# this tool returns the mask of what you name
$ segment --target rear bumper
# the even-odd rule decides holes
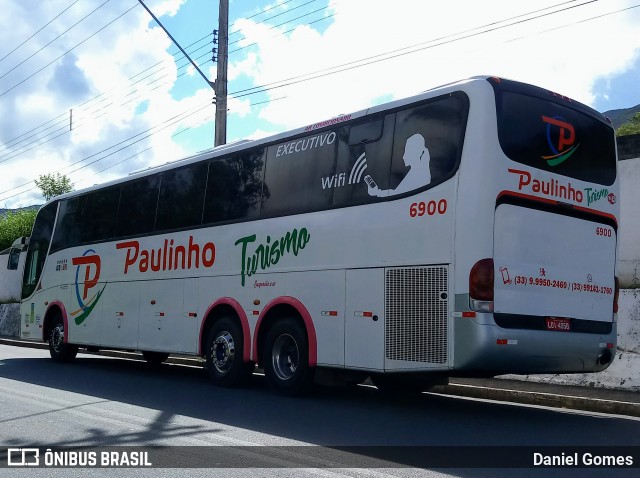
[[[491,314],[478,314],[478,319],[456,318],[454,324],[454,357],[453,370],[456,375],[473,375],[480,374],[495,375],[507,373],[529,374],[548,373],[574,373],[597,372],[605,370],[614,359],[616,348],[617,326],[614,322],[610,333],[600,334],[521,329],[510,329],[499,327],[493,320]]]

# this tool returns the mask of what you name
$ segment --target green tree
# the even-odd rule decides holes
[[[52,174],[40,175],[38,180],[35,180],[36,187],[40,188],[44,197],[47,201],[52,198],[59,195],[73,191],[73,185],[67,176],[57,173],[54,175]]]
[[[636,112],[630,121],[622,125],[615,131],[618,136],[622,136],[636,134],[640,134],[640,112]]]
[[[9,211],[6,215],[0,216],[0,251],[4,250],[10,247],[17,238],[25,236],[30,236],[38,209],[35,208],[16,211]]]

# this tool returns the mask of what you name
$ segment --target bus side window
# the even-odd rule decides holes
[[[83,243],[106,240],[114,238],[116,220],[120,195],[120,185],[88,194],[86,205],[83,212],[82,229]]]
[[[380,190],[388,190],[395,114],[389,114],[383,117],[374,118],[362,123],[341,127],[339,132],[338,160],[336,181],[332,185],[334,191],[333,206],[346,206],[366,203],[378,200],[382,197],[376,196],[369,193],[369,184],[374,185]]]
[[[245,153],[241,156],[213,160],[209,166],[208,177],[203,218],[204,224],[254,218],[259,215],[264,167],[264,150]]]
[[[323,210],[331,207],[335,179],[337,134],[335,130],[323,130],[277,144],[268,147],[266,161],[261,213],[265,216],[274,216]]]
[[[83,227],[82,218],[87,198],[86,194],[85,196],[76,197],[61,201],[59,212],[52,244],[52,252],[81,244]]]
[[[442,182],[451,176],[457,167],[461,155],[468,108],[468,97],[461,93],[436,99],[422,105],[401,111],[396,114],[396,120],[390,186],[390,190],[398,194],[405,193]]]
[[[206,184],[208,163],[199,163],[178,169],[162,172],[160,179],[160,194],[158,202],[155,230],[160,231],[201,225],[204,202]]]
[[[159,180],[157,175],[154,175],[123,184],[121,194],[120,203],[116,227],[116,237],[123,237],[151,233],[154,228],[159,191]]]

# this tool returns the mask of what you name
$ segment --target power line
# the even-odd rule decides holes
[[[264,23],[272,19],[291,12],[309,4],[318,1],[316,0],[309,0],[304,3],[294,7],[272,16],[256,22],[258,24]],[[276,5],[268,9],[263,12],[253,15],[249,17],[243,19],[247,20],[267,11],[280,7],[285,4],[290,2],[283,2],[282,4]],[[229,32],[229,36],[241,32],[241,30],[237,30],[230,33]]]
[[[284,81],[299,80],[311,75],[311,77],[301,81],[307,81],[316,78],[315,74],[320,74],[320,76],[326,76],[321,74],[335,69],[387,55],[407,49],[415,48],[417,46],[436,41],[457,36],[465,33],[474,31],[489,26],[495,25],[536,13],[569,3],[575,3],[575,0],[569,2],[565,2],[556,6],[538,10],[522,15],[520,15],[496,22],[489,23],[489,24],[462,32],[432,40],[426,42],[390,52],[359,60],[327,69],[314,72],[299,76],[260,86],[238,91],[233,93],[237,97],[247,96],[247,94],[251,94],[266,91],[272,88],[277,88],[297,83],[299,81],[295,81],[291,83],[281,84]],[[557,13],[557,11],[548,13],[546,15]],[[364,66],[372,62],[369,62],[358,66]],[[475,34],[485,33],[488,30],[486,30]],[[466,37],[455,39],[454,41],[457,41]],[[531,20],[539,17],[531,18],[525,21]],[[503,25],[502,27],[511,26],[509,25]],[[345,70],[340,70],[333,73],[335,73]],[[404,54],[410,53],[409,51]],[[575,8],[575,6],[569,8]],[[260,90],[258,91],[252,91],[254,90]]]
[[[41,134],[57,125],[63,125],[56,130],[25,145],[18,147],[19,151],[13,150],[0,155],[0,163],[7,161],[16,157],[64,134],[58,135],[46,141],[40,143],[33,148],[23,149],[48,136],[63,130],[68,133],[68,114],[66,112],[6,142],[5,145],[6,150],[10,146],[15,148],[15,146]],[[89,103],[103,96],[99,103],[103,103],[112,99],[116,99],[115,95],[104,97],[105,92],[100,94],[76,107],[80,108],[80,114],[89,110]],[[123,95],[118,97],[125,98],[139,92],[136,88],[125,94],[123,92],[159,72],[155,71],[124,88],[111,90],[114,91],[122,91]],[[93,115],[94,119],[104,115],[95,116],[95,114],[113,105],[114,101],[105,105],[101,105],[88,113]],[[150,81],[144,85],[146,87],[168,76],[168,73],[160,77]],[[139,94],[136,98],[130,99],[118,106],[123,106],[142,96]],[[57,120],[57,122],[39,131],[36,131],[48,124]],[[75,128],[83,125],[77,121],[73,123]],[[207,47],[211,42],[195,50],[195,52]],[[130,78],[134,78],[148,70],[148,69],[135,75]],[[186,65],[176,65],[178,70]],[[193,45],[201,41],[201,39],[191,44]],[[19,141],[17,141],[25,135],[29,135]],[[212,35],[210,34],[202,38],[204,39]],[[185,73],[178,75],[178,77],[183,76]],[[167,81],[163,85],[171,83]]]
[[[554,8],[574,2],[575,0],[531,12],[488,24],[461,32],[434,39],[407,47],[376,55],[322,70],[264,85],[237,91],[233,94],[237,98],[270,90],[334,74],[378,62],[387,60],[426,49],[443,45],[511,26],[582,6],[594,2],[587,2],[522,20],[492,28],[486,28]],[[555,30],[597,19],[639,7],[640,4],[574,22],[547,31]],[[25,193],[21,192],[3,199],[7,199]],[[471,34],[470,33],[480,29],[484,30]],[[428,45],[435,42],[440,42],[433,45]],[[17,186],[14,190],[22,186]],[[9,190],[2,193],[11,192]]]
[[[190,116],[210,107],[210,102],[205,105],[197,107],[177,114],[170,118],[137,134],[81,159],[66,166],[61,171],[80,164],[112,149],[131,141],[131,143],[89,163],[78,168],[66,172],[65,174],[71,174],[87,167],[115,154],[149,137],[154,134],[182,121]],[[1,195],[32,184],[33,180],[30,181],[1,192]],[[0,201],[6,200],[25,193],[36,188],[32,188],[0,199]],[[141,138],[132,141],[139,137]]]
[[[321,21],[327,20],[335,16],[337,13],[334,12],[319,19],[306,23],[299,25],[297,25],[291,29],[277,34],[272,36],[271,38],[275,38],[290,33],[300,26],[303,25],[311,25],[317,23]],[[297,18],[272,27],[269,29],[274,29],[284,25],[298,19],[303,17],[317,12],[324,9],[319,9],[304,15]],[[229,54],[234,53],[258,44],[259,43],[255,42],[236,49],[229,52]],[[240,39],[230,43],[230,44],[237,43],[244,39]]]
[[[286,21],[278,25],[272,26],[269,28],[272,29],[277,28],[284,25],[295,21],[299,19],[317,12],[325,10],[330,6],[334,5],[332,4],[325,7],[323,7]],[[300,7],[316,1],[317,0],[312,0],[295,8],[279,14],[273,16],[256,23],[257,24],[267,22],[266,21],[290,12]],[[237,43],[241,41],[247,37],[230,42],[229,45]],[[232,33],[237,33],[241,31],[239,30]],[[256,43],[246,46],[252,46]],[[238,51],[237,49],[233,51]]]
[[[263,19],[260,23],[261,23],[290,12],[306,5],[313,3],[318,0],[311,0],[279,14]],[[49,120],[49,121],[39,126],[38,126],[27,132],[22,134],[15,138],[6,142],[4,146],[15,146],[16,144],[11,145],[10,143],[17,140],[26,134],[36,130],[54,120]],[[29,148],[25,150],[20,151],[3,160],[1,158],[5,157],[8,155],[0,156],[0,164],[1,163],[18,156],[23,153],[31,150],[35,148]],[[290,0],[277,5],[276,5],[256,14],[248,18],[254,17],[266,12],[282,6],[291,1]],[[129,79],[132,79],[139,75],[144,73],[149,70],[162,63],[161,61],[134,75]],[[277,27],[311,14],[324,9],[319,9],[301,16],[300,16],[276,26]],[[66,123],[66,112],[53,119],[60,119],[57,124]],[[100,97],[104,95],[104,92],[91,99],[81,104],[75,108],[79,108],[94,100],[96,100]],[[213,34],[209,34],[192,43],[185,48],[188,48],[211,36]],[[34,133],[20,141],[17,142],[17,144],[21,143],[33,137],[38,135],[38,133]],[[110,103],[110,104],[106,106],[102,106],[91,113],[94,113],[100,111],[114,103]],[[208,42],[207,44],[200,47],[192,52],[193,53],[206,47],[212,42]],[[49,134],[54,134],[58,131],[65,129],[67,127],[62,127]],[[154,74],[159,71],[154,71],[142,79],[143,80]],[[110,0],[108,0],[99,7],[89,14],[93,13],[100,8]],[[41,133],[56,126],[52,125],[40,132]],[[181,65],[177,64],[176,67],[179,69],[186,65]],[[137,83],[142,80],[138,80],[129,86],[131,87]],[[311,24],[329,17],[323,17],[325,18],[309,23]],[[127,97],[135,92],[135,90],[127,94]],[[197,58],[198,60],[208,55],[202,55],[201,57]],[[160,79],[156,79],[146,85],[148,85]],[[182,77],[186,73],[183,73],[177,76]],[[39,144],[43,144],[51,140],[47,140]],[[57,138],[62,135],[58,135],[51,139]],[[28,143],[30,144],[21,147],[29,146],[34,143]],[[168,76],[169,75],[164,75],[160,78]],[[88,17],[88,15],[83,18],[83,20]],[[77,22],[74,26],[78,24],[81,22]],[[84,110],[85,112],[87,108],[85,106]],[[72,27],[65,31],[69,31]],[[285,34],[289,32],[285,32],[281,34]],[[170,83],[166,82],[162,85]],[[105,101],[104,97],[101,101]],[[179,59],[175,60],[179,62]],[[172,54],[176,55],[177,53]],[[184,58],[184,55],[181,56]],[[13,153],[16,153],[14,150]],[[127,104],[127,102],[123,104]]]
[[[16,51],[39,33],[57,19],[61,16],[74,5],[80,0],[76,0],[65,9],[30,36],[0,59],[0,63],[1,62]]]
[[[0,92],[0,97],[1,97],[13,90],[38,74],[49,66],[53,64],[76,48],[84,43],[93,37],[128,13],[135,8],[138,4],[137,3],[130,8],[114,19],[70,49],[65,52],[41,68],[10,88],[1,93]]]
[[[65,167],[64,169],[77,165],[87,160],[106,152],[131,140],[141,135],[142,137],[116,150],[89,163],[72,170],[65,173],[70,175],[126,149],[142,141],[159,132],[179,123],[185,119],[204,110],[211,105],[207,104],[185,112],[180,113],[169,119],[144,131],[100,151],[99,151]],[[92,177],[127,161],[151,149],[151,147],[148,147],[103,169],[91,175]],[[1,202],[37,189],[37,187],[32,187],[0,199]],[[2,194],[31,185],[33,180],[27,182],[0,193]],[[285,99],[286,96],[252,104],[250,107],[254,107],[261,104]],[[192,128],[192,126],[188,126],[170,136],[174,138]],[[84,178],[80,180],[85,180],[88,178]]]
[[[35,52],[16,65],[8,71],[1,76],[0,77],[1,80],[3,78],[15,70],[20,66],[43,50],[49,46],[58,39],[75,27],[109,2],[111,0],[106,0],[106,1],[73,25],[50,41]]]
[[[279,8],[289,3],[294,0],[286,0],[286,1],[279,3],[268,8],[248,17],[244,17],[244,19],[250,19],[277,8]],[[239,31],[235,31],[235,32],[230,33],[230,35],[236,33],[240,32]]]
[[[456,33],[447,35],[409,46],[334,66],[266,84],[244,89],[231,93],[236,98],[247,96],[255,93],[267,91],[324,77],[387,60],[448,44],[530,21],[595,2],[598,0],[590,0],[583,3],[551,12],[499,26],[494,26],[543,11],[577,1],[573,0],[557,5],[508,18],[497,22],[493,22]],[[484,30],[474,33],[470,33],[480,29]]]

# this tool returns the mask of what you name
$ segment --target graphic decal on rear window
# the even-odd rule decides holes
[[[576,139],[575,127],[560,116],[550,117],[542,115],[542,119],[546,124],[546,136],[549,147],[554,154],[541,157],[547,161],[548,166],[555,166],[565,161],[576,151],[580,144],[574,144]]]

